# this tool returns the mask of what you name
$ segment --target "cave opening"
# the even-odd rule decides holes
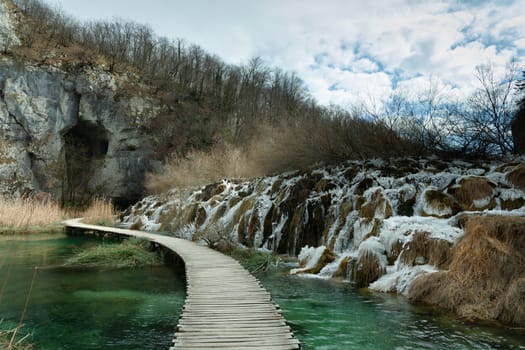
[[[97,124],[83,121],[80,121],[79,123],[67,132],[64,136],[66,151],[71,151],[68,153],[79,152],[81,153],[86,157],[90,159],[103,159],[108,151],[109,142],[106,129],[102,126]]]
[[[65,162],[63,183],[62,204],[64,206],[80,207],[88,205],[92,198],[95,196],[103,194],[103,189],[91,188],[90,182],[99,167],[103,165],[104,160],[108,152],[109,142],[107,130],[101,125],[92,122],[84,121],[80,121],[63,136],[64,142],[64,160]]]

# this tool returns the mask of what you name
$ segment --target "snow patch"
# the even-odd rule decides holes
[[[473,200],[473,204],[475,208],[481,209],[482,208],[486,208],[490,203],[492,199],[492,196],[489,196],[481,199],[477,199]]]
[[[305,267],[292,269],[289,274],[296,274],[314,268],[318,263],[326,249],[325,246],[316,247],[312,247],[306,246],[302,248],[298,257],[299,260]]]
[[[516,189],[500,189],[498,190],[499,194],[499,197],[503,200],[507,201],[510,200],[525,199],[525,194],[523,191]]]
[[[431,217],[425,217],[415,216],[411,217],[401,216],[398,216],[385,219],[379,233],[379,238],[390,255],[393,245],[398,241],[404,244],[411,240],[414,232],[426,232],[430,234],[430,238],[445,240],[454,244],[463,236],[464,232],[459,228],[451,226],[451,220],[447,219],[442,219]]]
[[[366,253],[374,255],[377,259],[384,270],[387,266],[387,258],[385,254],[386,249],[384,245],[378,237],[371,237],[366,240],[360,244],[358,251],[358,257],[362,257]]]
[[[415,278],[423,274],[438,272],[438,271],[434,266],[428,265],[420,265],[412,267],[406,266],[402,266],[398,269],[395,267],[390,267],[387,269],[387,273],[374,282],[369,285],[369,289],[380,292],[393,293],[398,293],[407,296],[411,285]],[[389,270],[396,270],[394,271],[388,271]]]
[[[354,234],[353,247],[356,248],[360,245],[364,238],[373,231],[376,221],[373,219],[360,218],[354,222],[353,229]]]

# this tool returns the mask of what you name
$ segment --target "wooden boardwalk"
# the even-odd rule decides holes
[[[140,231],[85,224],[78,219],[64,221],[65,228],[100,232],[144,238],[161,245],[173,251],[184,261],[187,281],[187,295],[177,328],[171,349],[188,349],[197,350],[220,349],[260,349],[277,350],[300,349],[299,340],[294,338],[290,328],[277,307],[273,303],[270,295],[253,276],[249,273],[235,260],[209,248],[201,246],[187,240]]]

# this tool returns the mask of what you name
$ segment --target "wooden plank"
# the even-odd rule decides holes
[[[299,349],[301,346],[292,344],[293,345],[277,345],[269,347],[265,345],[258,345],[246,346],[242,345],[214,347],[206,346],[193,345],[184,347],[184,349],[199,350],[221,349],[242,350],[252,350],[256,349],[267,350],[269,349],[274,350],[292,350]],[[170,350],[176,350],[176,347],[171,347]],[[178,348],[181,349],[181,347]]]
[[[193,337],[197,336],[218,337],[230,335],[234,335],[239,334],[239,331],[230,329],[228,330],[220,330],[212,329],[202,330],[202,329],[187,327],[189,328],[182,328],[176,333],[176,337],[190,336]],[[277,328],[261,328],[243,329],[241,334],[246,335],[254,335],[288,334],[292,334],[289,327],[279,327]]]

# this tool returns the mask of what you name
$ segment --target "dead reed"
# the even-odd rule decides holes
[[[468,220],[465,227],[466,234],[456,247],[448,271],[423,275],[414,280],[409,293],[409,298],[413,301],[417,301],[440,306],[454,312],[467,319],[496,320],[525,326],[525,307],[523,307],[525,299],[525,236],[525,218],[519,217],[502,217],[475,217]]]
[[[114,225],[115,210],[111,200],[104,198],[95,198],[87,209],[81,211],[61,208],[58,204],[51,200],[40,200],[33,198],[24,198],[12,199],[0,197],[0,234],[5,233],[29,233],[52,229],[60,226],[61,221],[69,217],[84,217],[86,222],[95,224]]]
[[[521,189],[525,189],[525,164],[519,164],[510,171],[507,175],[507,180],[514,186]]]
[[[64,219],[65,213],[55,202],[47,200],[40,201],[30,198],[8,199],[4,198],[0,198],[0,227],[11,229],[26,229],[30,227],[43,226],[47,226],[55,224]]]
[[[115,223],[116,212],[112,202],[110,199],[104,197],[100,197],[92,200],[91,204],[84,212],[79,215],[83,217],[85,223],[93,224],[97,224],[107,226],[113,226]]]
[[[490,201],[484,206],[492,207],[493,203],[494,191],[493,186],[488,180],[484,178],[479,178],[474,177],[470,178],[467,178],[461,181],[460,187],[455,190],[454,194],[457,199],[461,203],[465,210],[472,210],[481,209],[476,207],[475,201],[478,201],[487,199]]]
[[[401,253],[401,260],[404,264],[412,266],[416,264],[418,257],[423,257],[425,262],[424,262],[442,269],[447,268],[451,257],[451,243],[442,239],[430,238],[430,233],[421,231],[416,231],[413,236],[412,240],[407,243]]]

